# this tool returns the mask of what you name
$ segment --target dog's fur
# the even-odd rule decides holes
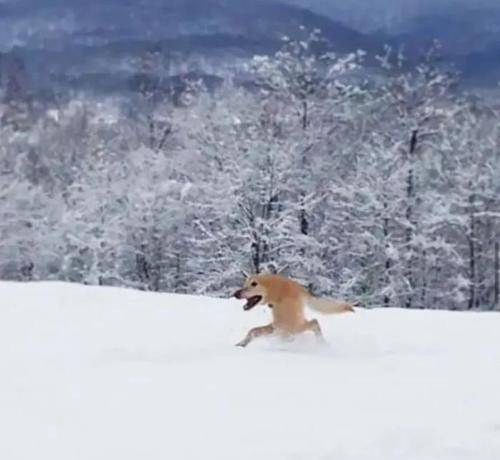
[[[267,304],[272,308],[273,322],[269,325],[252,329],[238,345],[244,347],[257,337],[277,333],[284,336],[295,335],[309,330],[313,332],[319,340],[324,340],[320,326],[316,319],[309,321],[305,318],[304,309],[306,305],[317,311],[330,314],[335,313],[354,312],[353,305],[347,302],[330,299],[317,298],[310,294],[306,288],[294,281],[279,275],[262,274],[250,276],[246,281],[243,288],[234,293],[234,297],[247,300],[243,310],[249,310],[258,304]]]

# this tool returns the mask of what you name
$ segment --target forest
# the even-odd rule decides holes
[[[245,274],[269,271],[288,275],[306,284],[313,292],[350,299],[366,307],[392,307],[467,310],[499,310],[500,242],[500,106],[492,93],[466,92],[460,85],[460,76],[439,65],[439,48],[437,43],[413,66],[395,49],[372,58],[360,52],[340,56],[325,49],[320,32],[314,31],[301,40],[284,37],[281,49],[271,56],[256,56],[237,73],[211,85],[193,75],[165,80],[165,56],[152,49],[137,63],[134,98],[105,97],[78,92],[43,104],[26,91],[21,62],[0,78],[0,278],[8,280],[60,280],[96,285],[125,286],[140,290],[228,296]]]

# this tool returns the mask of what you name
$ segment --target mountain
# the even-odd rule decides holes
[[[410,60],[414,61],[426,51],[437,38],[442,44],[442,60],[446,67],[453,68],[461,73],[466,87],[496,87],[500,79],[500,2],[493,0],[415,0],[353,0],[347,2],[334,2],[330,0],[286,0],[292,4],[302,6],[341,22],[374,38],[379,42],[387,43],[397,48],[403,47]]]
[[[416,17],[400,25],[391,39],[393,43],[402,44],[413,54],[420,53],[435,39],[439,40],[442,46],[441,52],[443,60],[450,65],[452,65],[461,73],[466,84],[476,86],[495,86],[500,80],[500,6],[481,8],[474,7],[443,10],[434,13]]]
[[[387,0],[351,0],[347,1],[317,0],[281,0],[294,5],[303,7],[335,19],[355,29],[367,33],[379,30],[392,31],[404,24],[417,18],[429,16],[451,14],[462,11],[481,11],[498,8],[499,4],[498,0]]]
[[[230,0],[144,0],[140,1],[124,0],[112,0],[104,2],[93,0],[81,3],[74,0],[45,0],[41,2],[29,0],[19,0],[11,3],[4,3],[0,12],[4,37],[2,43],[4,48],[15,43],[30,47],[48,46],[57,48],[63,45],[82,43],[88,45],[126,39],[156,40],[194,34],[208,35],[217,33],[246,36],[263,40],[294,33],[300,24],[308,28],[318,27],[337,42],[338,49],[350,49],[353,45],[368,46],[370,41],[361,34],[328,17],[313,13],[308,9],[274,1],[254,0],[250,2]]]
[[[320,29],[328,40],[332,50],[342,53],[363,49],[372,55],[378,53],[386,43],[404,49],[412,63],[427,50],[435,38],[443,43],[443,63],[462,73],[466,84],[476,86],[495,86],[500,77],[500,8],[485,4],[464,8],[462,0],[443,0],[432,9],[428,1],[419,6],[412,0],[407,0],[397,7],[387,8],[387,15],[391,15],[391,21],[374,20],[380,27],[376,31],[360,32],[345,24],[356,24],[356,19],[382,11],[384,0],[368,5],[365,0],[356,0],[351,6],[330,4],[321,0],[256,0],[249,2],[234,0],[119,0],[79,2],[75,0],[0,0],[0,54],[0,88],[14,62],[21,63],[14,67],[24,69],[23,79],[34,92],[57,88],[59,92],[81,90],[109,94],[120,94],[137,88],[137,75],[144,74],[144,66],[154,65],[162,69],[164,81],[182,74],[198,75],[207,80],[234,72],[244,60],[255,54],[271,53],[278,49],[282,35],[301,36],[300,26],[310,29]]]
[[[300,25],[308,30],[321,29],[334,50],[342,53],[358,49],[374,49],[376,45],[371,38],[329,18],[300,7],[267,1],[237,2],[233,0],[171,0],[167,3],[159,0],[130,1],[116,0],[105,2],[93,0],[83,3],[66,0],[49,0],[43,1],[20,0],[2,4],[0,19],[0,35],[4,51],[25,62],[36,86],[45,87],[57,84],[63,87],[75,89],[93,89],[99,91],[122,91],[128,87],[130,80],[144,65],[145,54],[154,53],[171,74],[194,72],[210,74],[221,74],[227,69],[232,69],[241,60],[256,54],[269,53],[278,49],[282,35],[294,36],[300,33]]]

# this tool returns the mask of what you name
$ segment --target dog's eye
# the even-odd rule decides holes
[[[256,283],[255,281],[251,283],[251,287],[256,287],[257,285],[257,281]]]

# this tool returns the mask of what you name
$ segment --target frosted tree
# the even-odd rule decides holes
[[[338,56],[330,52],[319,31],[308,32],[302,29],[303,39],[283,38],[283,47],[274,56],[254,58],[252,68],[257,81],[261,104],[272,108],[275,118],[281,120],[276,136],[288,139],[287,154],[290,158],[290,177],[293,182],[290,198],[298,207],[298,233],[296,240],[301,246],[293,261],[295,276],[305,276],[320,272],[325,272],[325,267],[319,267],[324,247],[317,238],[320,231],[321,219],[314,216],[323,197],[329,192],[325,184],[325,155],[329,154],[328,139],[336,126],[344,121],[345,109],[359,92],[359,87],[352,81],[348,85],[363,53]]]
[[[498,113],[487,106],[470,100],[464,100],[448,126],[446,140],[442,149],[447,153],[442,166],[448,171],[446,183],[446,195],[452,213],[447,231],[455,243],[463,264],[455,274],[461,281],[461,295],[459,300],[465,301],[469,309],[495,305],[498,300],[498,263],[496,253],[498,242],[498,229],[500,221],[499,176],[500,158],[498,152],[499,133],[498,126]]]
[[[382,195],[383,228],[386,250],[385,270],[387,283],[390,279],[397,282],[387,292],[397,292],[400,299],[408,308],[422,303],[426,297],[425,267],[427,253],[425,246],[431,243],[434,237],[430,228],[426,226],[425,206],[428,198],[426,181],[429,173],[428,167],[433,165],[425,160],[438,151],[442,136],[442,124],[453,113],[453,102],[450,96],[450,88],[454,80],[440,71],[434,64],[433,48],[414,71],[405,71],[403,57],[399,55],[393,56],[389,50],[381,59],[382,67],[387,73],[386,81],[377,92],[374,119],[372,124],[374,145],[379,152],[380,170],[386,182],[385,190]],[[387,306],[391,300],[386,295],[384,302]]]
[[[207,94],[202,95],[186,117],[183,127],[185,150],[191,154],[196,166],[191,165],[190,174],[194,183],[188,196],[196,215],[193,244],[199,254],[196,263],[204,262],[197,269],[201,290],[222,288],[226,280],[240,280],[242,271],[260,271],[264,269],[278,269],[283,242],[277,233],[286,232],[290,213],[282,201],[285,197],[286,191],[282,186],[287,164],[285,142],[272,137],[274,128],[266,118],[266,114],[252,95],[245,91],[228,85],[214,100]],[[203,262],[204,254],[211,254]]]
[[[252,79],[252,85],[240,85],[228,78],[223,87],[208,91],[200,81],[183,82],[173,98],[161,50],[155,50],[140,61],[134,104],[80,95],[51,108],[37,118],[27,118],[23,130],[9,122],[0,125],[0,277],[14,279],[60,279],[93,284],[124,285],[146,290],[225,294],[240,283],[244,272],[276,271],[302,280],[315,291],[359,300],[363,305],[429,308],[495,308],[499,302],[499,135],[497,106],[457,93],[453,79],[438,69],[433,49],[415,69],[390,52],[381,58],[382,69],[375,78],[362,81],[367,74],[360,66],[362,53],[339,57],[329,52],[319,33],[302,31],[303,39],[283,39],[283,48],[273,55],[253,58],[246,75]]]

